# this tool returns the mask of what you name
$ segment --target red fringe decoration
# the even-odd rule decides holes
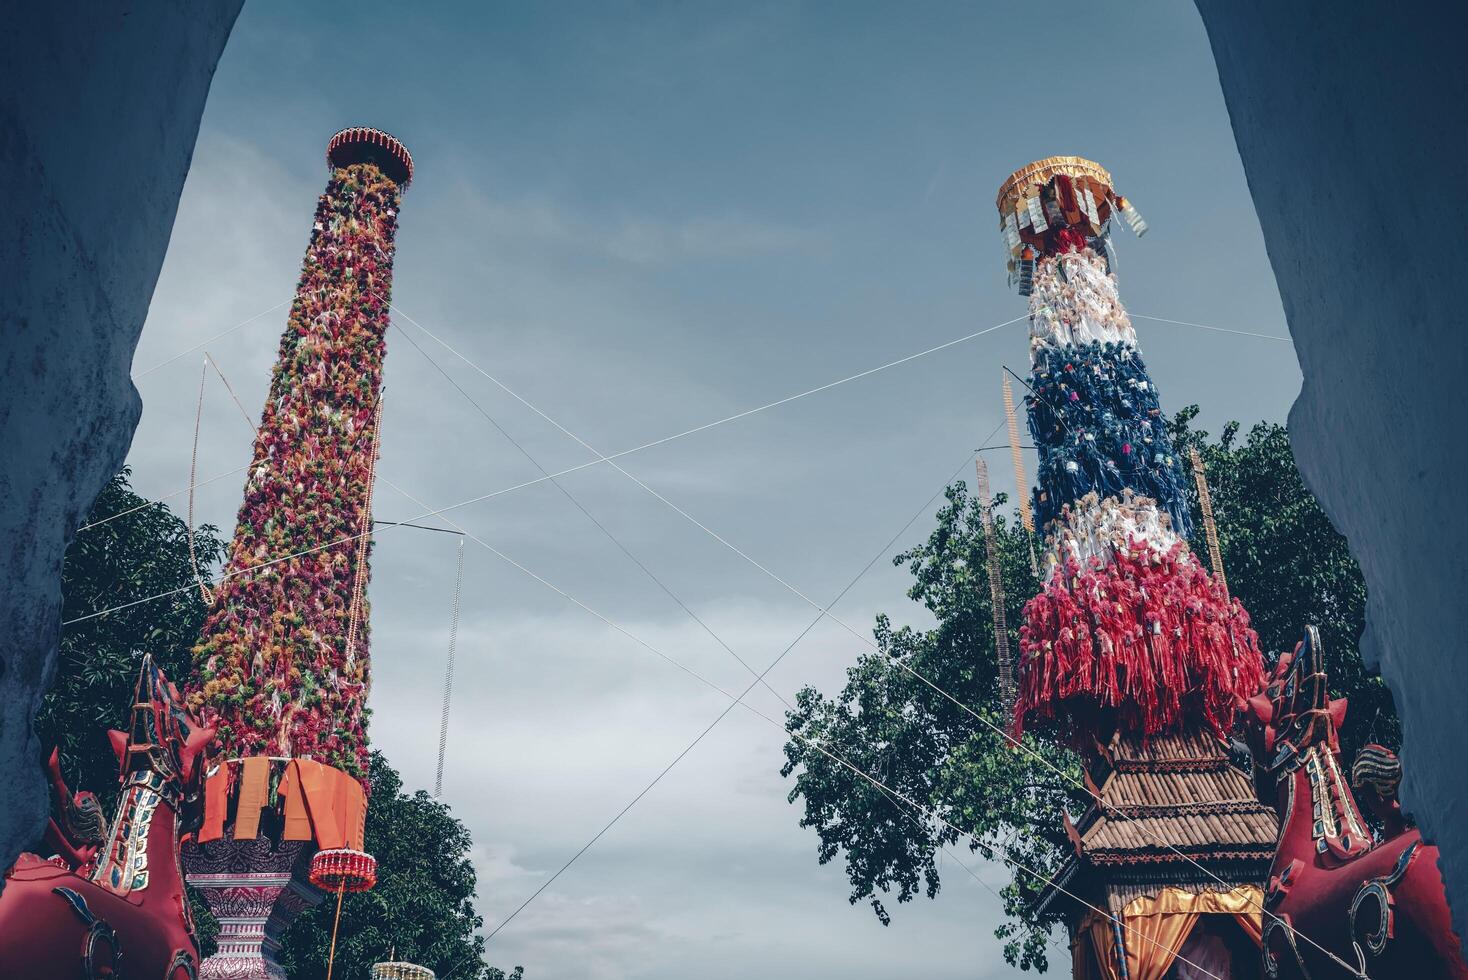
[[[308,874],[311,883],[324,891],[333,892],[340,890],[353,893],[371,890],[377,882],[377,863],[372,855],[349,848],[340,848],[320,851],[313,856]]]
[[[1246,611],[1207,573],[1182,541],[1163,555],[1150,555],[1141,545],[1105,565],[1082,571],[1072,559],[1026,607],[1021,632],[1021,685],[1013,722],[1018,733],[1027,725],[1045,728],[1079,746],[1118,728],[1151,736],[1197,718],[1222,737],[1231,730],[1238,700],[1256,693],[1263,684],[1263,660]]]

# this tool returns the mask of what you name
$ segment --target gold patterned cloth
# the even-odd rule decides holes
[[[1171,886],[1160,888],[1156,895],[1138,897],[1126,905],[1121,914],[1125,969],[1118,961],[1116,921],[1093,910],[1083,917],[1078,931],[1090,939],[1102,980],[1161,980],[1173,964],[1197,921],[1201,915],[1228,915],[1256,945],[1261,939],[1263,891],[1256,885],[1241,885],[1227,892],[1204,891],[1195,892]]]
[[[1057,175],[1063,174],[1075,179],[1087,178],[1102,185],[1109,191],[1113,188],[1111,176],[1107,170],[1097,163],[1081,156],[1051,156],[1032,163],[1014,172],[1002,184],[996,199],[996,204],[1001,216],[1014,211],[1019,200],[1032,196],[1031,189],[1046,184]]]

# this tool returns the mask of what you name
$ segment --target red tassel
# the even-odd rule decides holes
[[[1181,541],[1163,556],[1149,556],[1144,548],[1134,548],[1103,566],[1082,570],[1073,561],[1026,605],[1021,637],[1020,691],[1014,718],[1016,731],[1027,725],[1049,729],[1062,738],[1083,744],[1115,727],[1152,736],[1195,718],[1222,736],[1231,729],[1237,700],[1255,694],[1263,684],[1262,657],[1246,611],[1210,576]]]

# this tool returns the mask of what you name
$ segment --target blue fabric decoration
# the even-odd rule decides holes
[[[1192,530],[1185,489],[1185,471],[1169,437],[1156,392],[1138,352],[1128,345],[1095,342],[1077,346],[1038,345],[1032,352],[1031,393],[1026,397],[1029,425],[1040,459],[1035,505],[1042,527],[1058,514],[1060,508],[1093,491],[1102,497],[1119,495],[1125,487],[1155,500],[1160,508],[1171,516],[1173,530],[1186,538]]]

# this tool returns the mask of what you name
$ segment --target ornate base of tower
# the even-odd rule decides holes
[[[217,980],[285,980],[278,958],[281,938],[297,916],[324,898],[320,883],[342,884],[349,892],[369,888],[376,877],[375,861],[360,851],[367,804],[360,784],[345,772],[310,760],[254,756],[222,762],[204,782],[204,825],[180,847],[185,881],[200,891],[219,924],[219,950],[205,961],[199,975]]]
[[[307,874],[316,849],[312,841],[273,841],[265,837],[242,841],[233,840],[232,827],[224,838],[204,844],[184,843],[182,852],[187,884],[198,890],[219,923],[218,950],[201,965],[200,980],[285,980],[286,973],[277,960],[282,935],[299,914],[322,901],[323,893],[308,883]]]
[[[1087,768],[1100,797],[1074,824],[1066,823],[1076,853],[1042,896],[1040,907],[1064,907],[1071,931],[1076,977],[1090,977],[1087,964],[1102,965],[1121,976],[1125,961],[1155,962],[1164,947],[1196,964],[1214,963],[1213,974],[1229,977],[1257,977],[1263,889],[1279,828],[1275,812],[1258,800],[1248,775],[1232,764],[1220,739],[1192,727],[1144,741],[1136,736],[1114,736]]]

